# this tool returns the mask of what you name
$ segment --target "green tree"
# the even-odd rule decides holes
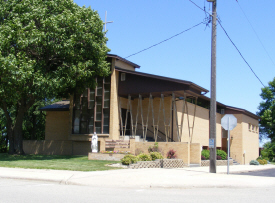
[[[273,160],[275,157],[275,143],[273,142],[274,143],[270,142],[268,142],[264,144],[263,148],[264,148],[261,152],[262,158],[267,159],[265,160],[273,161]]]
[[[274,77],[273,81],[269,82],[267,87],[262,88],[262,92],[260,95],[263,100],[260,104],[258,108],[260,112],[257,112],[257,115],[261,117],[260,124],[260,139],[266,137],[270,138],[272,142],[275,142],[275,79]]]
[[[95,76],[106,76],[109,72],[109,66],[105,59],[108,51],[106,44],[107,39],[102,31],[103,29],[103,24],[97,12],[90,8],[80,7],[70,0],[0,0],[0,70],[0,107],[5,114],[7,135],[9,140],[9,153],[24,154],[22,134],[24,115],[33,104],[46,98],[52,98],[65,96],[76,91],[83,91],[85,87],[95,87]]]

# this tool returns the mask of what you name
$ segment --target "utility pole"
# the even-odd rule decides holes
[[[211,53],[211,90],[210,111],[210,139],[211,141],[211,138],[214,143],[214,147],[213,144],[211,149],[210,147],[210,173],[216,173],[216,21],[217,15],[216,10],[217,0],[207,0],[208,2],[212,2],[212,32]]]

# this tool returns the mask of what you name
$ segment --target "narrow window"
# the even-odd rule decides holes
[[[75,134],[92,134],[95,132],[98,134],[108,134],[109,132],[110,97],[110,76],[105,78],[97,78],[97,85],[95,89],[86,88],[83,94],[75,94],[74,100],[73,119],[73,128],[72,132]]]

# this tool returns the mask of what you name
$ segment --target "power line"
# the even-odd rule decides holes
[[[262,42],[259,37],[251,23],[248,18],[241,6],[237,0],[237,2],[242,12],[246,18],[246,19],[250,25],[251,27],[258,39],[266,53],[273,64],[275,67],[275,64],[271,57],[270,56]]]
[[[256,74],[253,70],[252,68],[243,56],[237,47],[231,39],[226,31],[221,24],[221,22],[219,18],[218,17],[218,22],[221,27],[232,44],[236,49],[244,61],[250,69],[255,76],[260,82],[263,86],[264,88],[265,86],[263,83]],[[191,2],[197,7],[201,10],[205,12],[206,12],[205,10],[200,7],[191,0],[188,0]]]
[[[218,19],[218,22],[221,27],[225,33],[228,38],[236,49],[242,58],[248,66],[253,73],[263,86],[264,88],[265,86],[263,83],[256,74],[253,70],[252,68],[243,56],[235,44],[231,39],[226,31],[221,24],[221,23]]]
[[[147,50],[156,46],[169,40],[182,34],[185,32],[186,32],[202,24],[204,24],[204,22],[201,22],[181,32],[166,39],[158,43],[151,46],[140,51],[130,55],[126,57],[125,58],[125,59],[138,54]]]

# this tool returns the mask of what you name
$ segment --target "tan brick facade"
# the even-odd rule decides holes
[[[177,134],[176,115],[180,126],[182,116],[183,100],[176,101],[177,109],[177,113],[172,113],[172,96],[167,96],[164,98],[165,112],[164,116],[162,108],[159,112],[160,101],[160,97],[153,98],[153,108],[155,124],[159,118],[159,134],[158,139],[159,145],[165,156],[170,149],[176,150],[179,158],[184,160],[185,163],[200,163],[200,159],[201,147],[207,147],[209,144],[209,109],[204,108],[197,106],[195,112],[195,105],[187,102],[187,107],[184,113],[183,131],[180,143],[178,140]],[[64,154],[71,155],[80,154],[87,155],[91,150],[90,141],[93,134],[72,134],[73,102],[73,95],[70,98],[70,106],[69,111],[47,111],[46,118],[45,141],[24,141],[24,149],[26,153],[43,154]],[[233,139],[230,144],[231,150],[230,156],[242,164],[248,164],[252,159],[256,159],[258,155],[259,138],[258,125],[257,119],[251,117],[241,113],[234,114],[238,121],[236,128],[230,132]],[[118,96],[119,73],[114,67],[134,71],[134,67],[116,58],[112,58],[110,100],[109,134],[99,135],[99,146],[100,150],[105,150],[105,139],[119,140],[121,135],[120,128],[119,103],[123,109],[127,109],[128,100]],[[148,113],[148,126],[147,137],[154,137],[152,109],[148,112],[149,99],[147,94],[147,98],[143,98],[142,104],[144,123],[146,123]],[[216,136],[216,146],[223,149],[227,149],[226,142],[226,138],[222,139],[221,114],[217,113]],[[148,147],[153,145],[153,142],[135,142],[132,138],[130,142],[132,154],[138,151],[148,152]],[[168,125],[171,117],[171,131],[169,131],[174,133],[170,136],[174,142],[170,142],[166,143],[165,128],[165,124]],[[134,118],[133,122],[135,124],[138,102],[138,98],[132,99],[132,111]],[[139,111],[137,135],[142,135],[142,121]],[[255,126],[254,129],[248,129],[248,126]],[[194,111],[195,113],[195,121],[193,127]]]

